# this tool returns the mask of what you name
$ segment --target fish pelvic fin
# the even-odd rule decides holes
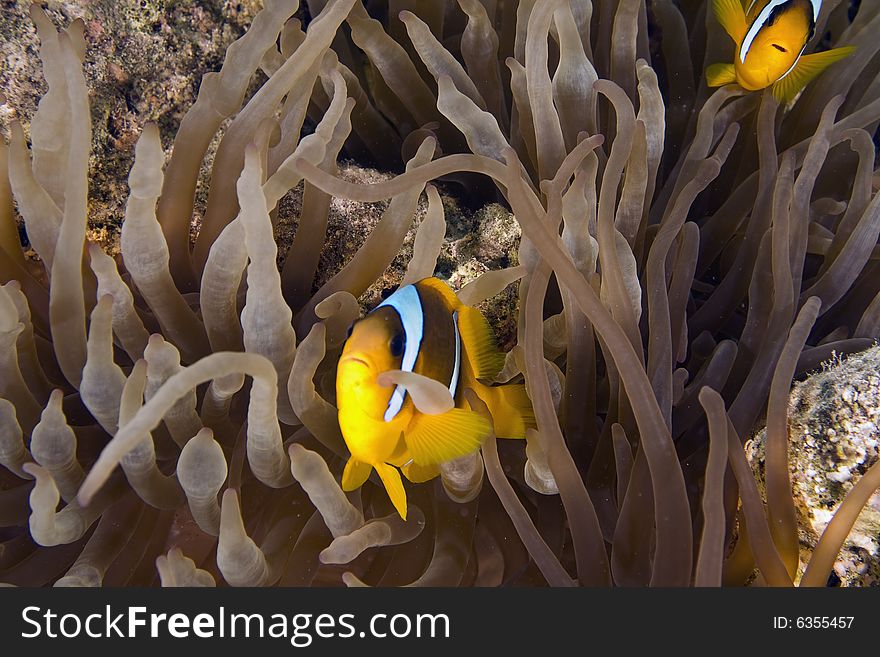
[[[748,27],[746,21],[746,14],[741,0],[713,0],[713,10],[719,22],[727,33],[734,41],[738,47],[745,37]]]
[[[414,483],[423,483],[437,477],[440,473],[438,465],[419,465],[413,461],[401,467],[401,471],[408,480]]]
[[[414,462],[422,466],[435,465],[470,454],[478,450],[491,430],[489,422],[482,415],[469,410],[455,408],[444,413],[437,415],[420,414],[414,422],[413,428],[405,433],[404,439],[413,457]]]
[[[719,63],[710,65],[706,70],[706,76],[708,87],[718,87],[736,82],[736,76],[735,69],[733,64],[723,64]]]
[[[377,463],[373,465],[376,470],[388,494],[391,501],[401,518],[405,521],[407,516],[407,503],[406,494],[400,474],[396,468],[386,463]]]
[[[773,95],[782,104],[791,102],[806,86],[810,82],[825,70],[828,66],[849,56],[856,48],[848,46],[808,55],[801,56],[794,68],[786,75],[775,82],[772,86]]]
[[[493,332],[487,321],[480,311],[474,307],[462,306],[458,312],[458,323],[462,341],[468,360],[474,373],[475,378],[490,381],[497,375],[504,365],[504,354],[498,349]]]
[[[368,463],[363,462],[351,457],[346,464],[343,472],[341,486],[344,491],[353,491],[363,485],[371,473],[373,466]]]

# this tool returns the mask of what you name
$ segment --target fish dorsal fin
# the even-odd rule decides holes
[[[804,87],[830,65],[850,55],[856,49],[852,47],[842,47],[822,52],[801,56],[797,63],[790,72],[772,85],[772,91],[775,98],[781,103],[790,103]]]
[[[345,491],[353,491],[363,485],[369,476],[372,470],[372,466],[366,462],[358,461],[353,457],[348,460],[345,466],[342,477],[342,489]]]
[[[723,64],[719,63],[710,65],[706,70],[706,76],[708,87],[718,87],[736,82],[736,78],[735,67],[731,64]]]
[[[713,8],[716,16],[722,26],[738,46],[741,43],[747,31],[746,16],[742,3],[738,0],[713,0]]]
[[[416,287],[429,288],[439,294],[443,299],[449,310],[456,310],[461,304],[456,294],[448,284],[435,277],[430,277],[421,280],[416,283]]]
[[[504,365],[504,354],[498,350],[494,335],[488,323],[478,309],[464,305],[458,312],[458,324],[465,353],[476,378],[489,381],[493,380]]]
[[[436,465],[472,453],[478,449],[491,430],[489,423],[484,417],[475,412],[463,409],[456,408],[440,415],[419,415],[414,422],[414,427],[406,432],[404,439],[413,457],[414,462],[422,466]]]
[[[400,474],[396,468],[385,463],[376,463],[374,466],[386,490],[393,505],[403,520],[406,520],[407,514],[407,503],[406,494]]]

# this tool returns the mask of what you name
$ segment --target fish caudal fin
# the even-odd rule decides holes
[[[713,0],[713,9],[717,18],[724,29],[737,45],[741,44],[747,32],[746,14],[741,0]]]
[[[504,354],[498,350],[494,335],[488,323],[478,309],[463,305],[458,311],[458,323],[463,345],[469,362],[476,378],[491,381],[504,366]]]
[[[344,491],[353,491],[363,485],[369,476],[372,470],[372,465],[358,460],[352,457],[346,464],[343,472],[341,486]]]
[[[775,98],[781,103],[791,102],[803,88],[829,66],[834,63],[843,59],[851,54],[856,49],[853,47],[842,47],[818,53],[801,56],[794,68],[786,75],[772,85],[772,91]]]
[[[438,465],[420,465],[414,462],[410,463],[401,467],[401,470],[406,478],[413,483],[423,483],[437,477],[440,473]]]
[[[402,480],[398,471],[395,467],[384,463],[373,464],[389,496],[392,503],[402,519],[406,521],[407,513],[407,502],[406,495]]]
[[[525,438],[526,429],[536,427],[533,407],[523,384],[508,384],[487,389],[490,393],[485,400],[492,416],[496,435],[500,438]]]
[[[481,446],[491,429],[487,420],[477,413],[469,410],[456,408],[438,415],[428,415],[420,414],[414,422],[414,427],[405,434],[404,439],[416,463],[422,466],[436,465],[475,452]]]
[[[711,64],[706,70],[706,76],[708,87],[719,87],[728,84],[734,83],[736,80],[735,67],[731,64]]]

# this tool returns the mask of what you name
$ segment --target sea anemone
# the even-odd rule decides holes
[[[498,0],[416,1],[267,0],[246,34],[229,47],[221,71],[203,76],[197,100],[181,121],[166,164],[157,125],[146,124],[135,148],[118,261],[88,240],[90,123],[81,23],[58,32],[38,5],[32,6],[48,88],[30,125],[30,149],[23,128],[13,123],[0,192],[0,545],[0,580],[22,585],[361,585],[660,585],[823,584],[854,517],[880,483],[880,464],[867,469],[849,493],[800,580],[797,525],[788,465],[788,396],[792,381],[835,354],[864,350],[880,335],[880,283],[875,252],[880,226],[874,142],[880,117],[880,8],[874,3],[825,2],[816,33],[817,46],[854,45],[857,51],[809,86],[789,107],[732,85],[710,93],[702,76],[706,64],[727,59],[729,44],[707,3],[690,0]],[[347,495],[337,483],[347,454],[334,407],[334,368],[360,298],[398,255],[423,193],[429,199],[404,282],[434,274],[445,225],[437,184],[472,207],[495,200],[509,208],[522,230],[517,266],[487,272],[458,293],[467,304],[481,303],[516,284],[520,302],[516,340],[497,382],[524,379],[538,423],[523,442],[486,438],[480,453],[444,466],[437,481],[409,486],[410,514],[400,519],[375,480]],[[355,255],[320,286],[314,284],[332,198],[390,203]],[[274,230],[285,195],[302,186],[297,230],[279,268]],[[385,180],[360,184],[340,178],[336,162],[345,157],[398,173]],[[741,443],[766,423],[764,501]],[[199,170],[218,133],[205,207],[195,208]],[[38,259],[24,258],[16,215]],[[493,418],[473,393],[469,407]]]

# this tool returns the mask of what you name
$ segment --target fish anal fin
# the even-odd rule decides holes
[[[740,0],[713,0],[713,10],[719,22],[727,33],[735,42],[739,46],[742,42],[747,32],[746,15],[743,4]]]
[[[733,64],[725,64],[717,63],[709,66],[706,70],[706,76],[708,87],[718,87],[736,82],[736,74]]]
[[[406,478],[413,483],[423,483],[437,477],[440,473],[438,465],[421,465],[411,461],[410,463],[401,467],[401,470]]]
[[[458,311],[458,324],[464,350],[476,378],[491,381],[504,366],[504,355],[498,348],[491,328],[482,313],[474,307],[462,306]]]
[[[775,98],[781,103],[790,103],[805,86],[825,70],[828,66],[849,56],[856,48],[848,46],[808,55],[801,56],[794,68],[786,75],[772,84],[772,91]]]
[[[363,485],[369,476],[372,470],[372,466],[366,462],[359,461],[352,457],[346,464],[343,472],[341,485],[344,491],[353,491]]]
[[[436,465],[474,452],[481,446],[491,429],[488,421],[476,412],[456,408],[439,415],[419,415],[412,429],[405,434],[405,441],[415,462],[422,466]]]
[[[406,494],[400,474],[396,468],[385,463],[376,463],[374,466],[386,490],[393,505],[403,520],[406,520],[407,514],[407,503]]]

